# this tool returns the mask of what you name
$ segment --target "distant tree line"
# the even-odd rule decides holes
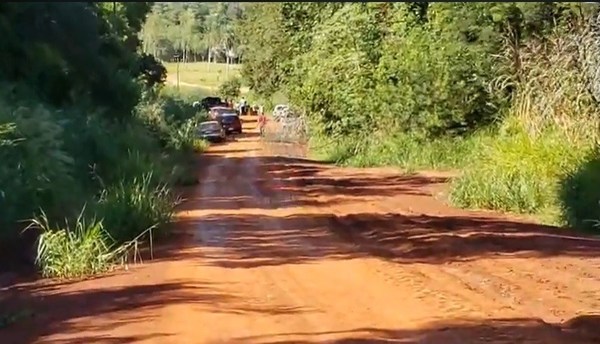
[[[151,54],[164,61],[172,61],[177,57],[183,62],[207,61],[214,62],[238,63],[243,52],[235,33],[235,23],[242,18],[244,4],[232,2],[217,2],[213,3],[191,2],[172,3],[162,2],[157,2],[152,7],[142,31],[143,48],[145,52]]]

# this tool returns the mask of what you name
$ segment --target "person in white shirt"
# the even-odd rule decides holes
[[[247,102],[245,98],[243,97],[242,97],[239,104],[240,115],[246,115],[247,109]]]

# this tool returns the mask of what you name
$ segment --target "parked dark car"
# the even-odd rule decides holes
[[[206,121],[208,122],[203,122],[199,124],[198,129],[198,133],[201,138],[206,140],[210,142],[222,142],[226,140],[226,135],[225,131],[219,122],[215,121]]]
[[[232,133],[242,134],[242,124],[240,118],[237,113],[233,112],[229,112],[227,113],[223,113],[217,116],[217,120],[221,125],[227,134]]]
[[[213,107],[218,106],[226,105],[220,97],[204,97],[200,102],[201,105],[203,109],[207,111]]]
[[[216,106],[211,108],[209,112],[209,116],[211,120],[217,120],[217,116],[218,117],[224,114],[233,114],[237,115],[238,113],[236,110],[227,106]]]

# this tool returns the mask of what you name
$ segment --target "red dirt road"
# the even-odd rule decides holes
[[[21,307],[35,314],[0,331],[0,343],[251,343],[545,343],[600,343],[600,241],[489,214],[452,209],[430,195],[446,180],[432,176],[404,176],[390,169],[343,169],[292,158],[275,157],[262,148],[253,132],[233,142],[213,147],[200,160],[199,176],[201,183],[179,214],[178,230],[181,240],[160,259],[111,276],[68,284],[33,283],[21,284],[0,290],[3,296],[21,299]]]

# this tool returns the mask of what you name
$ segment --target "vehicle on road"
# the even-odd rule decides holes
[[[205,97],[200,101],[200,105],[203,109],[207,111],[214,107],[218,106],[222,106],[226,104],[225,103],[220,97]]]
[[[295,117],[293,112],[288,105],[284,104],[279,104],[277,105],[276,105],[273,111],[273,119],[276,121],[283,121],[293,117]]]
[[[207,121],[199,124],[198,129],[198,133],[201,138],[213,143],[222,142],[226,140],[226,135],[225,131],[221,125],[218,121]]]
[[[242,134],[242,123],[240,118],[237,113],[233,112],[227,112],[221,114],[217,116],[216,120],[220,123],[222,127],[227,134],[232,133]]]
[[[217,120],[217,117],[223,114],[232,114],[239,115],[239,113],[233,108],[226,106],[216,106],[211,108],[210,107],[209,116],[211,120]]]

